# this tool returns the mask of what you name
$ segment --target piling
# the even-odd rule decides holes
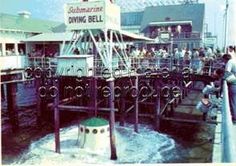
[[[88,116],[90,117],[94,117],[94,116],[96,117],[98,113],[97,110],[97,80],[94,76],[93,79],[92,77],[90,81],[90,85],[89,89],[90,87],[90,91],[89,95],[90,94],[89,98],[90,98],[89,102],[89,106],[92,107],[94,107],[94,110],[89,110]]]
[[[123,89],[122,92],[120,99],[120,126],[124,126],[125,122],[125,108],[126,105],[125,100],[125,96],[124,95],[125,93]]]
[[[45,97],[46,97],[46,88],[42,87],[41,88],[41,83],[40,79],[36,79],[35,82],[36,90],[37,104],[36,108],[37,112],[37,126],[39,127],[41,126],[42,118],[42,112],[41,114],[42,108],[41,109],[42,104],[42,98]],[[43,93],[45,90],[45,94]]]
[[[16,94],[17,92],[17,83],[8,83],[7,86],[7,103],[8,113],[10,121],[10,123],[12,127],[12,131],[14,132],[18,130],[19,128],[19,124],[17,108]],[[9,77],[11,77],[10,75]]]
[[[174,113],[174,104],[175,100],[172,100],[170,104],[170,115],[171,117]]]
[[[117,158],[116,148],[115,137],[115,132],[114,134],[115,126],[115,114],[114,99],[115,101],[114,94],[114,80],[110,80],[108,81],[109,85],[110,91],[111,92],[109,96],[109,100],[110,116],[110,139],[111,155],[111,160],[116,160]]]
[[[138,87],[138,76],[136,76],[135,81],[135,88],[136,92],[134,93],[136,93],[134,97],[134,103],[135,101],[134,106],[135,118],[134,131],[137,132],[138,132],[138,122],[139,118],[138,120],[139,106],[139,102],[138,104],[139,100]]]
[[[59,94],[58,92],[54,98],[54,104],[53,102],[54,106],[54,125],[55,141],[55,149],[56,153],[60,153],[60,117],[58,105],[59,105]],[[54,85],[57,89],[59,87],[58,84],[58,80],[56,80],[54,81]]]
[[[1,100],[5,100],[5,91],[3,83],[1,86]]]
[[[161,126],[160,125],[161,121],[160,108],[160,93],[157,87],[157,80],[155,80],[156,84],[155,82],[155,86],[157,90],[156,90],[157,92],[155,100],[155,113],[154,124],[154,128],[156,131],[160,131]]]

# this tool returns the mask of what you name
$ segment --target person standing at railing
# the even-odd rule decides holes
[[[233,122],[236,123],[236,57],[231,57],[231,55],[229,54],[224,54],[223,57],[224,62],[226,63],[225,67],[225,71],[224,78],[227,82],[228,83],[229,99],[231,113],[232,119]]]
[[[234,46],[229,46],[228,49],[228,54],[230,54],[232,58],[236,58],[236,47],[235,46],[233,47]]]
[[[177,62],[179,59],[181,55],[180,56],[181,52],[179,52],[178,48],[174,48],[174,57],[173,55],[174,60],[174,64],[177,64]]]
[[[131,59],[132,67],[137,67],[138,65],[138,60],[140,52],[140,50],[135,47],[133,47],[130,54],[131,55]]]
[[[73,52],[74,55],[79,55],[80,53],[79,49],[77,48],[75,48],[75,50]]]
[[[182,48],[180,56],[180,58],[183,58],[186,52],[186,48]]]

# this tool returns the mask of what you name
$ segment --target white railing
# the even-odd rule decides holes
[[[57,63],[57,58],[55,57],[56,58],[42,57],[28,57],[26,64],[25,62],[25,67],[46,67],[44,68],[52,67],[56,67]]]
[[[19,69],[24,68],[25,64],[27,60],[27,57],[22,55],[13,55],[9,56],[0,56],[0,70],[15,69]]]
[[[223,87],[223,93],[222,118],[222,157],[222,162],[224,162],[231,163],[236,162],[236,142],[235,132],[233,128],[233,124],[231,118],[230,112],[229,97],[227,82],[225,81],[224,80]]]

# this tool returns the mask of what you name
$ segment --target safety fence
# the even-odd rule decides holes
[[[173,71],[177,72],[181,72],[188,68],[191,74],[204,75],[209,76],[213,74],[215,70],[221,68],[225,67],[222,61],[216,59],[209,61],[206,63],[199,59],[188,59],[188,60],[181,58],[175,58],[171,57],[167,58],[157,57],[129,57],[125,59],[121,57],[113,57],[111,62],[112,66],[112,71],[105,65],[101,59],[97,58],[94,59],[93,62],[88,62],[94,64],[88,64],[78,58],[68,62],[63,63],[64,66],[60,65],[60,70],[57,70],[58,58],[54,57],[29,57],[25,65],[26,69],[28,67],[47,69],[50,68],[58,72],[62,72],[62,66],[63,68],[63,73],[67,72],[67,75],[73,71],[73,75],[79,75],[80,72],[83,71],[83,76],[100,76],[104,74],[104,72],[110,72],[120,75],[120,76],[132,73],[136,73],[140,74],[148,72],[155,73],[163,70],[169,72]],[[83,66],[81,69],[81,65]]]
[[[221,140],[222,138],[222,159],[221,157],[222,162],[227,162],[233,163],[231,162],[236,162],[236,141],[235,143],[236,138],[236,134],[234,130],[235,130],[231,119],[230,110],[229,97],[229,93],[227,83],[228,82],[224,81],[223,86],[223,94],[222,113],[222,135]]]

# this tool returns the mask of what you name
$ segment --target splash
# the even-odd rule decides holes
[[[128,124],[124,127],[116,126],[116,143],[118,160],[114,161],[110,160],[110,149],[106,149],[105,151],[91,151],[87,149],[83,149],[79,148],[78,133],[78,126],[76,125],[66,128],[60,129],[61,147],[61,154],[54,153],[54,134],[50,134],[31,144],[30,148],[19,160],[14,162],[13,165],[20,165],[18,164],[27,165],[36,164],[49,165],[53,164],[58,165],[63,165],[72,163],[87,164],[107,164],[120,163],[124,164],[129,163],[160,163],[165,162],[171,159],[175,155],[175,144],[174,140],[166,135],[153,131],[150,126],[144,125],[139,125],[139,133],[135,133],[132,125]]]

